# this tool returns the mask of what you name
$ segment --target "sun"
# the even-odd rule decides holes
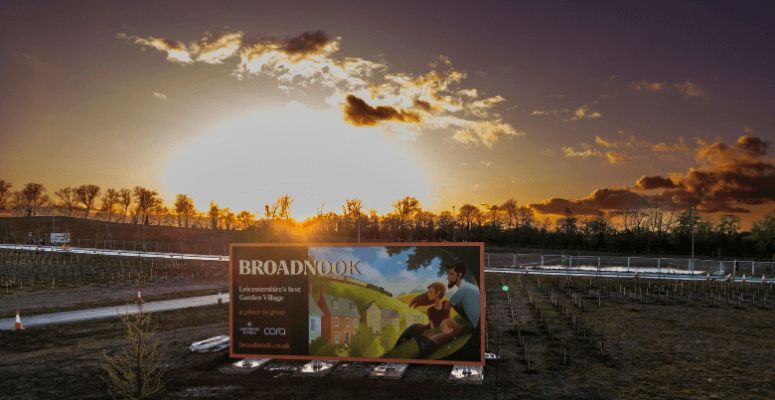
[[[340,115],[332,110],[316,110],[295,102],[282,107],[264,109],[222,121],[182,146],[171,158],[163,174],[163,195],[172,198],[179,193],[189,194],[200,209],[205,209],[211,200],[231,209],[258,212],[281,195],[290,194],[294,200],[291,210],[294,218],[301,219],[315,215],[318,210],[339,212],[346,199],[360,198],[365,208],[372,208],[381,213],[389,211],[393,202],[406,195],[413,196],[426,204],[431,197],[429,180],[419,163],[405,147],[407,142],[387,133],[381,128],[357,128],[343,122]]]

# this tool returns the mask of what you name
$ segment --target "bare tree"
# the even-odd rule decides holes
[[[244,230],[248,229],[254,225],[255,221],[255,215],[249,211],[243,210],[237,214],[236,218],[239,224],[240,228]]]
[[[402,238],[404,237],[404,232],[407,222],[411,221],[414,214],[421,210],[420,204],[419,200],[411,196],[407,196],[393,203],[393,207],[395,211],[395,215],[397,218],[399,232]]]
[[[286,220],[290,219],[290,208],[293,202],[292,196],[287,195],[283,195],[278,198],[275,203],[275,208],[277,211],[277,217],[282,220]]]
[[[138,217],[141,217],[140,221],[144,224],[149,224],[148,217],[149,212],[155,205],[156,207],[158,201],[157,197],[158,193],[140,186],[136,186],[134,189],[134,195],[136,203]]]
[[[72,216],[72,212],[76,202],[76,198],[75,189],[69,187],[65,187],[54,193],[60,200],[59,207],[65,210],[66,216]]]
[[[465,204],[460,207],[458,214],[458,218],[463,226],[470,231],[471,228],[474,221],[480,220],[481,216],[481,210],[477,207],[473,205],[469,204]]]
[[[132,193],[130,189],[123,188],[118,191],[118,203],[122,208],[122,217],[121,222],[124,223],[132,202]]]
[[[210,221],[211,229],[216,230],[218,229],[219,218],[220,214],[220,209],[218,205],[213,201],[211,201],[208,213]]]
[[[179,228],[182,223],[181,216],[183,216],[183,222],[185,222],[185,227],[189,227],[189,216],[193,214],[194,208],[195,210],[193,201],[190,197],[185,194],[177,194],[174,206],[178,217],[177,220]]]
[[[508,228],[512,228],[516,227],[517,219],[517,209],[518,209],[516,200],[514,198],[510,198],[501,204],[500,208],[503,213],[506,217],[506,225]]]
[[[6,211],[7,204],[11,194],[10,190],[13,186],[10,182],[0,179],[0,212]]]
[[[532,208],[526,206],[522,206],[517,209],[517,222],[519,227],[524,228],[531,228],[536,224],[535,218],[535,214]]]
[[[234,213],[228,207],[220,209],[218,217],[222,225],[226,230],[230,230],[235,227],[236,217]]]
[[[103,363],[102,367],[105,372],[104,379],[108,386],[108,392],[112,398],[117,399],[146,400],[162,398],[166,391],[165,380],[167,371],[159,340],[155,335],[150,314],[143,311],[140,305],[140,312],[134,314],[122,316],[122,321],[126,327],[128,347],[113,356],[103,351]]]
[[[21,192],[21,199],[23,200],[24,212],[26,216],[36,216],[39,208],[48,201],[48,197],[44,193],[46,189],[42,184],[36,183],[27,183]]]
[[[108,222],[111,222],[111,218],[113,211],[114,207],[119,201],[119,192],[112,188],[111,188],[106,191],[101,200],[102,210],[106,213]]]
[[[94,204],[95,199],[96,199],[100,192],[100,187],[96,185],[89,184],[80,186],[75,190],[76,197],[80,203],[84,205],[85,210],[84,215],[88,220],[90,211]]]

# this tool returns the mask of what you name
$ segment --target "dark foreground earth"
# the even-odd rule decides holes
[[[487,363],[483,385],[454,384],[447,380],[451,367],[412,365],[401,381],[370,380],[366,375],[371,364],[345,363],[325,377],[304,377],[294,372],[281,370],[280,366],[297,367],[304,362],[273,362],[251,373],[237,373],[225,367],[232,362],[225,353],[193,354],[187,349],[190,342],[227,332],[227,307],[219,305],[153,315],[169,364],[167,398],[240,399],[340,399],[344,398],[397,399],[513,399],[517,398],[594,399],[672,398],[679,399],[775,399],[775,297],[775,288],[753,284],[653,282],[632,279],[556,278],[487,274],[488,351],[497,353],[501,359]],[[124,329],[119,319],[29,329],[22,332],[0,332],[0,399],[108,398],[101,365],[103,352],[117,351],[125,345]],[[501,290],[503,283],[509,286],[508,293]]]

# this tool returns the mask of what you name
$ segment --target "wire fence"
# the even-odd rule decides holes
[[[775,277],[775,262],[755,260],[717,260],[700,258],[674,257],[656,257],[592,255],[543,254],[531,253],[485,253],[485,268],[512,268],[528,270],[542,270],[623,273],[631,274],[644,273],[671,275],[708,275],[716,277],[722,277],[727,275],[757,277],[765,276],[769,278]],[[184,258],[188,255],[224,256],[228,254],[228,243],[164,242],[81,239],[73,239],[69,245],[74,248],[137,253],[137,257],[144,257],[143,253],[174,254]],[[37,240],[36,244],[49,244]]]
[[[564,270],[573,271],[639,273],[697,275],[725,276],[731,274],[737,276],[744,274],[757,277],[762,276],[771,277],[775,276],[775,262],[769,261],[743,260],[718,260],[666,257],[606,256],[580,256],[556,254],[487,253],[485,257],[485,268],[508,268],[546,270]]]
[[[119,251],[126,252],[144,252],[211,255],[228,255],[228,244],[220,242],[216,243],[204,242],[180,241],[181,242],[169,241],[164,242],[154,241],[132,240],[120,240],[73,238],[68,245],[69,247]],[[48,235],[40,234],[35,234],[22,241],[14,240],[16,238],[0,237],[0,243],[12,245],[26,245],[59,246],[60,244],[50,242]]]

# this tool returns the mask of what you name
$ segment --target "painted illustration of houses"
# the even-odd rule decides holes
[[[386,308],[379,308],[375,302],[370,302],[364,312],[366,320],[366,324],[371,330],[373,334],[381,334],[387,326],[393,326],[397,332],[399,331],[400,325],[400,316],[397,310]]]
[[[309,296],[309,330],[308,339],[310,343],[322,335],[322,321],[323,313],[319,306],[314,300],[312,296]]]
[[[321,323],[322,327],[322,335],[327,342],[337,344],[350,344],[352,338],[355,334],[361,318],[355,304],[351,299],[343,298],[325,294],[321,288],[317,303],[322,313]]]
[[[407,327],[408,326],[415,324],[425,324],[428,322],[426,317],[420,314],[416,314],[412,313],[413,314],[407,314],[405,317]]]

